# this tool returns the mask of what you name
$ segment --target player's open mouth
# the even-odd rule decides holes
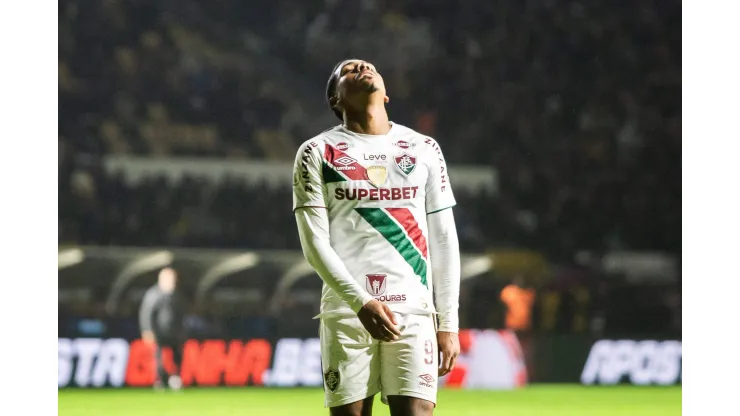
[[[373,72],[367,71],[358,75],[357,80],[361,80],[367,77],[371,77],[375,74],[371,73]]]

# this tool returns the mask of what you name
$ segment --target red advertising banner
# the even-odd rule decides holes
[[[278,387],[321,386],[323,378],[321,366],[319,339],[282,338],[273,344],[266,339],[236,340],[188,340],[184,345],[180,375],[185,386],[274,386]],[[153,386],[156,376],[153,346],[141,340],[128,341],[121,339],[78,338],[74,339],[60,338],[58,342],[58,387],[142,387]],[[501,389],[518,387],[526,383],[526,370],[516,335],[507,331],[491,331],[463,330],[460,334],[462,352],[455,370],[448,376],[440,380],[440,384],[453,388],[478,388]],[[174,369],[171,350],[164,349],[163,356],[165,366]]]

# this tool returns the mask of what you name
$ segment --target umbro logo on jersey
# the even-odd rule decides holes
[[[346,170],[356,170],[356,166],[350,166],[358,162],[357,160],[351,157],[347,156],[343,156],[338,158],[333,161],[336,169],[341,171]]]
[[[351,164],[356,162],[356,160],[355,159],[348,156],[344,156],[334,160],[335,163],[345,166],[347,166]]]
[[[396,165],[403,174],[407,176],[411,174],[415,170],[416,164],[416,157],[410,155],[404,152],[404,153],[400,155],[395,157],[394,160]]]

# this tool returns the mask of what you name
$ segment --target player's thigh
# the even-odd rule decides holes
[[[384,403],[393,404],[386,399],[390,396],[400,396],[411,397],[427,401],[433,407],[436,402],[438,375],[438,354],[434,321],[432,316],[416,315],[404,315],[398,317],[400,325],[401,338],[393,342],[384,342],[380,344],[382,394]]]
[[[356,317],[344,318],[322,318],[320,326],[321,357],[324,380],[325,402],[326,407],[338,407],[362,401],[380,391],[380,364],[377,341],[373,340]]]
[[[415,397],[391,395],[387,397],[387,399],[390,409],[391,416],[432,416],[436,405],[429,400]]]
[[[330,409],[330,416],[371,416],[373,407],[374,395],[364,399],[360,401],[340,406],[332,407]]]

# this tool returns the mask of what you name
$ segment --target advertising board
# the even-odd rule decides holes
[[[323,376],[321,367],[319,339],[282,338],[274,341],[258,338],[249,340],[191,339],[184,344],[180,375],[185,386],[231,386],[318,387],[322,385]],[[58,338],[58,387],[98,388],[103,387],[152,387],[156,377],[153,346],[139,339],[131,341],[120,338]],[[440,384],[452,388],[506,389],[524,385],[527,379],[522,352],[515,335],[507,331],[480,330],[465,330],[460,333],[462,352],[454,372],[440,380]],[[166,368],[175,369],[171,351],[164,349],[163,358]]]

